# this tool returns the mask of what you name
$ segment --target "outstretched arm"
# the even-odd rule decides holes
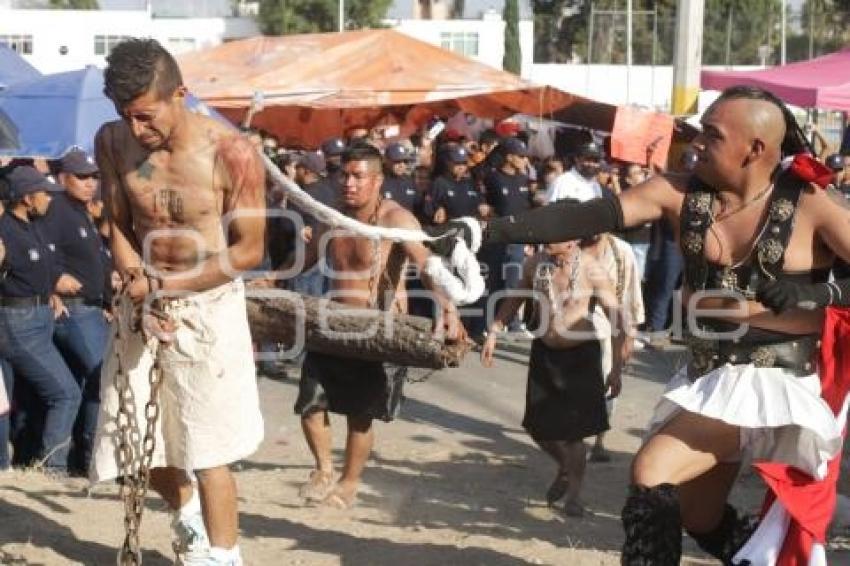
[[[600,198],[577,204],[567,201],[557,201],[543,207],[534,209],[520,215],[511,215],[491,220],[484,229],[484,243],[552,243],[586,238],[597,234],[621,230],[628,227],[637,226],[660,218],[666,214],[675,213],[683,198],[667,176],[656,176],[634,187],[616,199]],[[440,226],[431,228],[429,232],[436,236],[452,231],[470,241],[466,228],[459,223],[452,221]],[[444,238],[428,245],[441,255],[450,255],[453,238]]]

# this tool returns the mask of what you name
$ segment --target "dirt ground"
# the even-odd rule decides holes
[[[615,457],[610,464],[589,464],[584,498],[593,514],[582,519],[569,519],[545,506],[543,495],[555,469],[533,445],[520,427],[526,372],[522,345],[502,351],[496,367],[485,371],[472,355],[461,368],[435,373],[424,382],[411,384],[401,417],[393,424],[378,423],[376,445],[356,507],[347,511],[303,506],[296,493],[313,464],[292,408],[297,391],[297,381],[259,379],[267,430],[265,442],[253,457],[236,465],[240,496],[241,549],[248,565],[471,565],[508,566],[524,564],[579,565],[616,565],[622,538],[619,515],[627,485],[629,463],[664,382],[683,354],[680,350],[638,352],[616,408],[608,443]],[[0,473],[0,564],[114,564],[116,550],[123,537],[122,508],[111,484],[90,488],[84,480],[55,481],[35,472]],[[142,534],[146,565],[171,564],[169,517],[158,497],[149,498]],[[733,495],[737,505],[755,509],[763,493],[756,476],[744,472]],[[711,564],[686,537],[684,564]],[[830,564],[850,564],[850,554],[837,542],[830,557]],[[344,422],[334,419],[336,448],[342,448]]]

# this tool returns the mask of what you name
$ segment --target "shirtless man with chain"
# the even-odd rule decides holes
[[[257,153],[241,135],[212,119],[190,112],[185,105],[186,89],[175,61],[155,40],[130,39],[113,48],[105,74],[105,93],[112,99],[122,120],[103,125],[96,138],[97,157],[111,223],[111,247],[115,265],[125,282],[116,329],[104,364],[102,405],[92,470],[93,480],[113,479],[127,472],[116,465],[119,455],[118,388],[130,387],[137,421],[129,423],[143,435],[146,427],[144,403],[149,399],[148,372],[161,371],[159,397],[160,415],[155,427],[155,449],[151,461],[150,486],[161,494],[175,512],[175,548],[180,564],[242,564],[237,541],[237,501],[235,479],[227,466],[255,451],[263,435],[241,273],[260,263],[264,244],[264,169]],[[143,321],[133,324],[144,302]],[[194,490],[190,474],[198,480]]]
[[[583,248],[578,241],[547,244],[544,251],[525,260],[519,290],[537,292],[533,298],[534,326],[539,336],[532,343],[529,363],[525,413],[522,424],[537,445],[555,460],[558,467],[555,477],[546,494],[547,503],[551,506],[566,497],[563,509],[567,516],[582,517],[585,509],[579,498],[585,471],[586,455],[584,440],[609,429],[605,393],[609,388],[614,398],[620,393],[623,362],[628,353],[625,333],[620,331],[623,319],[614,283],[591,250]],[[498,332],[503,331],[528,296],[524,293],[509,296],[501,302],[482,348],[481,359],[486,368],[491,366]],[[595,326],[597,304],[609,319],[614,343],[612,371],[603,377],[603,344]]]
[[[745,544],[752,530],[726,502],[745,452],[758,462],[784,466],[822,483],[827,476],[827,463],[841,451],[843,420],[824,400],[815,364],[827,305],[850,306],[850,280],[828,281],[835,258],[850,259],[850,216],[839,195],[809,183],[817,166],[802,155],[809,147],[790,110],[773,94],[753,87],[734,87],[724,92],[702,117],[702,131],[692,143],[697,159],[692,175],[657,175],[615,199],[599,199],[580,204],[555,204],[521,215],[490,221],[484,233],[484,241],[539,243],[565,241],[638,225],[664,217],[676,228],[686,261],[684,302],[688,307],[687,328],[693,359],[689,367],[675,376],[656,410],[647,440],[634,459],[631,489],[621,515],[626,535],[622,556],[623,564],[677,564],[681,554],[681,530],[683,525],[704,549],[728,564],[734,557],[764,563],[757,545]],[[783,528],[759,528],[750,539],[781,548],[789,523]],[[774,491],[780,498],[773,503],[774,517],[788,517],[785,494]],[[802,156],[786,170],[779,165],[784,156]],[[457,225],[440,228],[440,232],[462,228]]]
[[[346,509],[354,503],[361,475],[373,443],[372,421],[376,418],[391,422],[399,409],[406,368],[386,367],[381,363],[308,352],[303,366],[295,412],[301,416],[305,437],[317,465],[300,492],[304,499]],[[446,331],[446,340],[464,339],[463,331],[454,306],[433,283],[430,275],[441,263],[429,260],[431,253],[419,242],[395,242],[357,237],[324,229],[319,230],[306,249],[305,270],[322,258],[329,267],[330,290],[327,296],[333,300],[352,306],[402,312],[406,307],[404,272],[408,261],[421,269],[424,286],[432,290],[437,309],[439,329]],[[382,157],[377,149],[367,144],[359,144],[349,148],[343,156],[341,198],[342,212],[363,223],[376,226],[417,230],[421,227],[413,215],[394,201],[381,199],[382,173]],[[331,454],[331,431],[328,411],[346,415],[348,427],[344,465],[341,476],[335,484]]]

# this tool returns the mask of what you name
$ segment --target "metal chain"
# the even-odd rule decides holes
[[[129,408],[133,401],[128,375],[121,358],[120,347],[126,338],[123,334],[120,309],[115,309],[117,332],[115,342],[118,370],[116,374],[115,385],[118,396],[118,407],[117,424],[119,440],[118,463],[121,478],[119,494],[124,504],[125,539],[117,555],[118,566],[140,566],[142,562],[139,534],[150,477],[150,469],[155,448],[155,430],[160,411],[159,402],[159,392],[162,382],[162,374],[159,362],[158,347],[154,345],[151,352],[153,360],[148,377],[151,395],[144,408],[146,425],[140,454],[136,454],[134,450],[133,425],[134,413]],[[141,322],[138,329],[134,328],[134,332],[143,332]]]
[[[380,285],[376,292],[376,287],[383,271],[381,268],[381,242],[380,238],[372,238],[373,250],[373,261],[375,272],[370,274],[368,282],[368,291],[369,295],[367,307],[371,309],[380,309],[383,304],[378,295],[380,292]],[[382,204],[383,197],[379,194],[377,204],[373,212],[368,221],[369,226],[373,226],[377,225],[379,210]]]

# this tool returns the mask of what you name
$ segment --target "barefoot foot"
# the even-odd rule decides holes
[[[334,485],[333,482],[333,472],[318,470],[313,470],[310,474],[308,481],[302,485],[299,491],[299,496],[303,498],[308,502],[316,502],[323,501],[332,490]]]
[[[354,505],[357,493],[357,486],[348,486],[338,483],[327,495],[322,501],[322,506],[343,510],[351,508]]]

